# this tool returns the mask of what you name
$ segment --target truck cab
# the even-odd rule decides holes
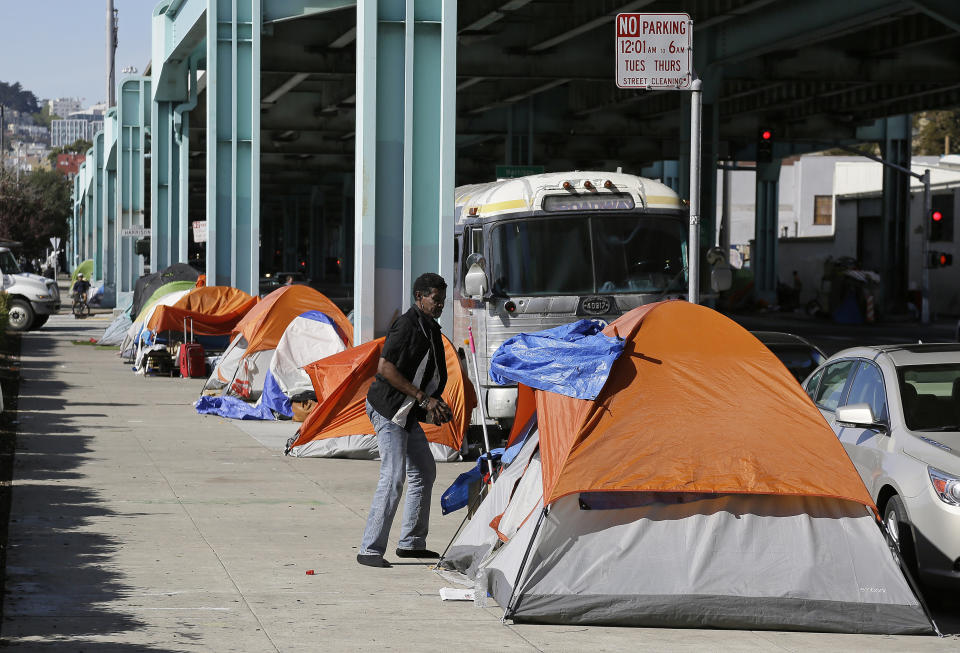
[[[0,271],[2,271],[2,289],[8,295],[9,329],[13,331],[24,331],[40,328],[50,316],[58,311],[61,305],[60,293],[56,281],[39,275],[22,272],[12,252],[7,247],[0,247]]]

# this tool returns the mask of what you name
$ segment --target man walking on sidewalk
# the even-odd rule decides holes
[[[390,529],[400,500],[405,474],[409,484],[396,556],[403,558],[438,558],[438,553],[426,549],[432,486],[436,475],[436,465],[420,422],[443,423],[452,419],[451,410],[441,397],[447,378],[441,330],[436,320],[442,313],[446,296],[446,281],[435,273],[425,273],[416,279],[413,286],[415,304],[392,324],[384,343],[376,377],[367,394],[366,411],[376,431],[381,462],[379,481],[372,502],[357,559],[360,564],[375,567],[391,567],[384,557]]]

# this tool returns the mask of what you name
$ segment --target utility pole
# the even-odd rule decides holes
[[[5,160],[4,139],[5,124],[4,111],[4,106],[0,103],[0,171],[3,170]]]
[[[117,45],[117,14],[113,4],[113,0],[107,0],[107,54],[106,58],[107,68],[107,86],[106,103],[108,109],[116,104],[115,93],[115,53]]]

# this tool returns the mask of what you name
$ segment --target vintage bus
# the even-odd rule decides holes
[[[454,313],[454,341],[468,357],[467,328],[472,327],[476,343],[480,380],[473,378],[472,364],[467,366],[486,409],[488,423],[509,427],[515,413],[517,387],[497,386],[488,377],[489,358],[505,340],[520,333],[533,332],[588,318],[608,322],[636,306],[669,298],[686,297],[688,285],[688,212],[673,189],[657,181],[619,172],[574,171],[542,174],[458,187],[455,193],[455,270],[452,294]],[[474,413],[473,424],[480,424],[479,410]]]

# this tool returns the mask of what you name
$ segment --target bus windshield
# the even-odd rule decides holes
[[[604,293],[650,293],[685,289],[687,261],[687,236],[684,221],[656,216],[597,216],[577,215],[558,218],[543,218],[512,221],[497,225],[491,231],[491,267],[494,293],[502,295],[550,295]]]
[[[3,274],[20,274],[21,270],[13,254],[8,250],[0,251],[0,268]]]

